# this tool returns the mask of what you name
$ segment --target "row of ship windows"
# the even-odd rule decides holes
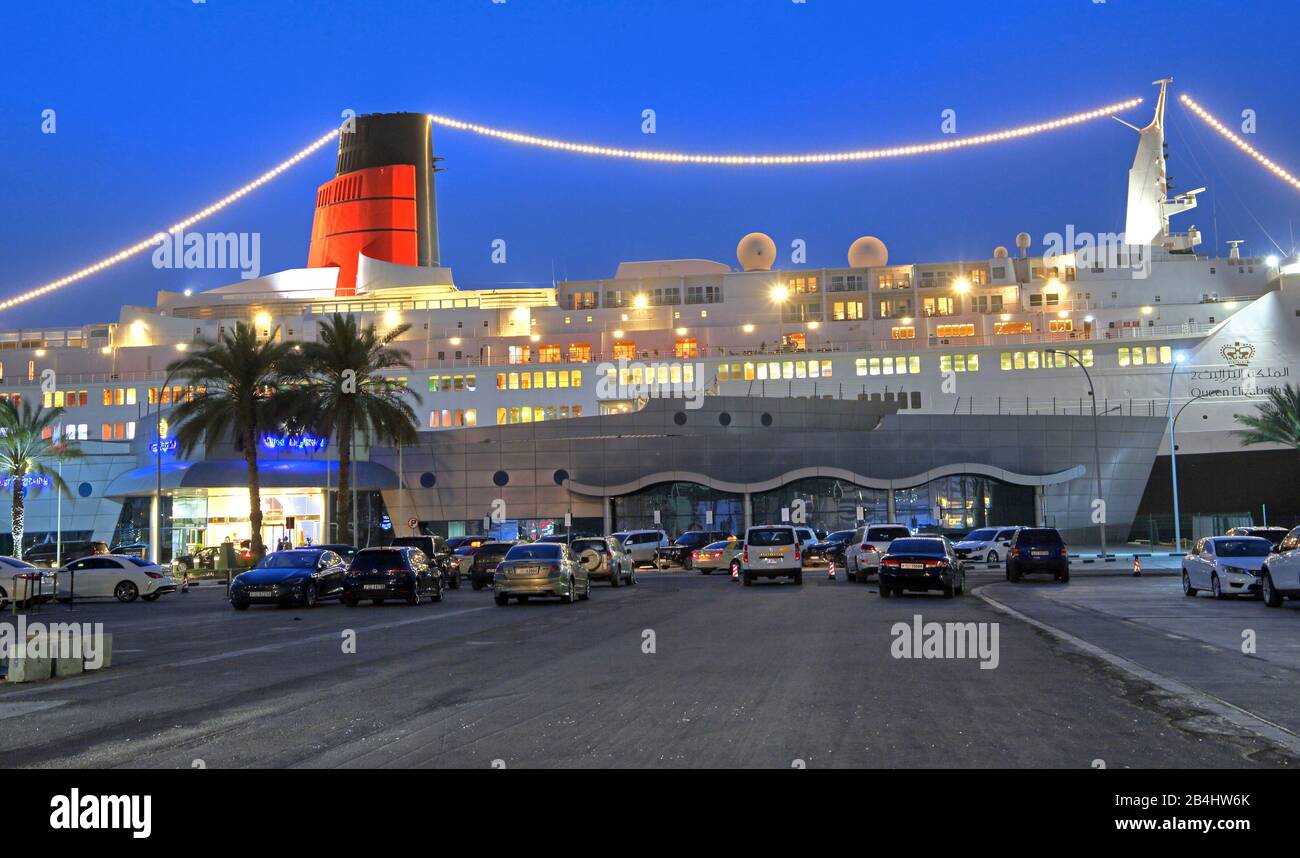
[[[89,440],[89,424],[83,423],[70,423],[45,427],[42,431],[42,437],[47,440],[58,438],[69,441],[76,440],[82,441]],[[99,439],[104,441],[123,440],[134,440],[136,425],[135,421],[110,423],[106,422],[101,424]]]
[[[69,390],[67,391],[47,391],[42,394],[42,405],[46,408],[56,407],[65,408],[87,407],[89,403],[89,390]],[[137,389],[132,387],[103,388],[99,397],[103,406],[137,405]],[[166,404],[191,399],[196,393],[201,394],[204,389],[190,386],[177,386],[161,389],[161,403]],[[148,401],[150,405],[158,404],[160,396],[159,388],[151,387],[148,391]]]

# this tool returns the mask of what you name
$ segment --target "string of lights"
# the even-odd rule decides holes
[[[429,114],[431,121],[441,126],[520,144],[579,154],[624,159],[670,163],[739,166],[773,166],[863,161],[937,153],[1020,138],[1056,130],[1112,115],[1139,105],[1143,99],[1135,98],[1092,110],[1024,126],[949,140],[873,149],[818,153],[786,154],[706,154],[618,148],[554,139],[471,123],[443,115]]]
[[[1253,159],[1292,187],[1300,190],[1300,179],[1277,164],[1252,147],[1186,94],[1180,94],[1180,100],[1191,112]]]
[[[430,120],[441,126],[520,144],[585,155],[667,163],[746,166],[766,166],[852,162],[930,154],[1016,139],[1057,130],[1112,115],[1139,105],[1144,99],[1134,98],[1095,109],[1032,124],[968,137],[883,148],[820,153],[749,155],[688,153],[607,147],[536,136],[467,122],[443,115],[429,114]],[[0,301],[0,312],[77,282],[156,246],[165,234],[175,234],[221,210],[259,188],[337,138],[339,130],[332,130],[252,181],[168,228],[81,269],[32,289]]]
[[[322,136],[287,159],[243,186],[169,227],[165,232],[170,235],[179,232],[223,209],[264,185],[335,139],[339,133],[337,129]],[[0,310],[4,310],[54,291],[81,280],[158,245],[165,233],[159,232],[79,270],[53,281],[1,301]]]

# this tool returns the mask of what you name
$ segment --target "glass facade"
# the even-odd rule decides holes
[[[744,509],[742,495],[715,491],[700,484],[688,482],[669,482],[651,486],[629,495],[613,498],[613,530],[646,529],[663,529],[672,539],[689,530],[718,530],[739,535],[744,531]],[[653,518],[656,510],[661,518],[657,524]],[[708,514],[712,511],[712,524],[708,524]]]
[[[948,534],[964,534],[975,527],[1034,524],[1034,489],[1030,486],[1014,485],[987,477],[972,475],[958,475],[936,479],[917,487],[895,491],[895,518],[898,523],[906,525],[916,532],[938,532]]]
[[[753,524],[773,524],[782,522],[782,509],[790,507],[796,499],[804,500],[808,525],[830,531],[855,528],[857,519],[858,507],[862,508],[865,521],[887,522],[887,491],[860,487],[853,483],[830,477],[818,477],[794,481],[769,492],[756,493],[751,497]]]

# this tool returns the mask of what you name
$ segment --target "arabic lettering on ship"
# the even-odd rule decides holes
[[[1259,397],[1281,388],[1276,384],[1261,384],[1260,382],[1288,379],[1290,375],[1290,366],[1267,366],[1255,368],[1244,368],[1240,367],[1195,369],[1187,373],[1194,383],[1190,390],[1191,395],[1198,397]],[[1204,387],[1196,385],[1195,382],[1203,382],[1209,385]]]

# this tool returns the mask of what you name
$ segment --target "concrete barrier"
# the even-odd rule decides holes
[[[112,663],[113,635],[109,634],[102,634],[102,645],[99,654],[101,662],[97,667],[92,667],[87,664],[85,670],[95,670],[104,669],[110,667]],[[90,658],[89,641],[83,638],[83,657],[88,660]]]
[[[6,678],[9,683],[23,683],[50,679],[52,675],[53,660],[47,657],[32,657],[9,654],[8,659],[8,670]]]

